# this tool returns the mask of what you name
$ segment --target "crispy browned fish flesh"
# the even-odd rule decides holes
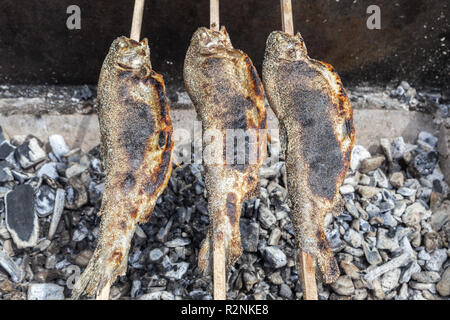
[[[162,76],[153,71],[150,60],[150,51],[146,39],[139,42],[120,36],[112,44],[103,64],[98,85],[99,116],[102,153],[106,171],[105,187],[100,213],[101,217],[100,234],[96,249],[86,269],[73,289],[73,298],[77,298],[84,293],[90,295],[98,294],[106,285],[112,284],[119,275],[125,274],[127,266],[127,258],[131,240],[134,234],[137,223],[144,223],[150,218],[157,199],[166,187],[172,168],[172,126],[169,107]]]
[[[342,204],[338,189],[343,182],[349,164],[355,137],[355,131],[353,125],[353,111],[345,90],[339,77],[331,65],[309,58],[304,42],[300,34],[290,35],[284,32],[275,31],[271,33],[267,41],[263,67],[263,83],[269,103],[279,120],[281,133],[285,146],[289,197],[292,205],[291,217],[294,227],[297,242],[300,249],[313,256],[320,272],[321,279],[327,283],[335,281],[339,275],[339,269],[324,232],[324,218],[328,211],[338,208]]]
[[[184,68],[184,78],[187,91],[202,122],[204,131],[214,129],[221,134],[221,138],[211,141],[204,136],[203,143],[206,187],[208,192],[208,208],[210,216],[210,228],[199,254],[199,267],[205,273],[210,273],[212,265],[212,248],[216,241],[225,243],[227,265],[232,265],[238,259],[242,252],[239,225],[242,201],[247,198],[257,195],[259,191],[258,171],[265,157],[266,145],[266,136],[258,129],[266,129],[266,111],[264,105],[264,96],[262,84],[249,57],[241,51],[233,48],[229,37],[224,27],[217,32],[204,28],[199,28],[193,36],[186,56]],[[226,163],[226,129],[235,129],[248,130],[251,142],[246,147],[249,157],[244,163]],[[216,151],[210,155],[206,155],[207,149]],[[209,161],[206,156],[210,156]]]

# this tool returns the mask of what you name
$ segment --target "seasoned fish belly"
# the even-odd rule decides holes
[[[146,39],[139,42],[124,37],[120,37],[113,42],[102,66],[98,87],[98,112],[101,135],[101,146],[106,175],[105,188],[100,213],[101,217],[100,232],[96,249],[86,269],[73,289],[73,297],[77,298],[84,293],[90,295],[98,294],[104,287],[113,283],[118,276],[126,273],[129,247],[137,224],[146,222],[150,218],[157,199],[166,187],[172,170],[172,126],[169,107],[162,76],[153,71],[150,60],[150,51]]]
[[[270,105],[278,119],[285,148],[289,199],[292,205],[291,216],[299,249],[309,254],[314,258],[324,282],[333,282],[339,275],[339,269],[324,232],[324,218],[327,213],[341,205],[339,190],[349,166],[355,135],[352,118],[353,114],[351,105],[341,81],[333,67],[325,63],[309,58],[305,44],[300,34],[290,35],[284,32],[275,31],[271,33],[267,41],[263,67],[263,81],[266,94]]]
[[[233,265],[242,253],[239,225],[242,204],[245,199],[257,195],[259,191],[258,171],[265,157],[266,149],[266,111],[264,105],[264,96],[262,84],[249,57],[241,51],[233,48],[229,36],[223,26],[219,32],[200,27],[193,36],[185,59],[184,72],[185,86],[203,126],[203,158],[205,169],[205,177],[208,196],[208,208],[210,216],[210,228],[199,254],[199,268],[209,274],[212,267],[212,248],[215,243],[225,244],[226,260],[228,265]],[[227,158],[227,138],[233,131],[247,134],[248,140],[237,153]],[[247,156],[243,161],[236,160],[242,155],[245,148]]]

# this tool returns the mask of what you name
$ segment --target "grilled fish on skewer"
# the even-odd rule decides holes
[[[211,219],[208,234],[199,253],[199,267],[208,275],[212,270],[212,249],[215,242],[224,242],[227,264],[232,265],[238,259],[242,252],[239,225],[242,202],[247,198],[255,196],[259,193],[258,171],[264,159],[266,150],[266,111],[264,105],[264,96],[262,84],[252,63],[248,56],[240,50],[234,49],[226,31],[223,26],[219,32],[200,27],[194,34],[186,56],[184,68],[184,78],[187,91],[203,124],[203,130],[216,130],[220,135],[219,139],[203,140],[206,188],[208,192],[208,207]],[[244,163],[227,163],[226,150],[226,134],[229,129],[246,131],[250,142],[245,146],[249,156]],[[216,151],[208,161],[205,157],[207,149]]]
[[[162,76],[152,70],[149,47],[145,38],[140,43],[122,36],[113,42],[102,67],[98,88],[99,107],[98,112],[100,125],[102,154],[106,172],[105,188],[100,213],[101,217],[100,234],[96,249],[86,269],[73,289],[73,297],[77,298],[84,293],[91,295],[98,294],[104,287],[113,283],[118,276],[126,272],[129,248],[137,223],[144,223],[150,218],[157,199],[167,185],[172,169],[172,126],[169,107]]]
[[[279,120],[282,138],[286,147],[286,163],[288,183],[288,192],[292,207],[291,216],[299,249],[309,254],[314,258],[322,280],[327,283],[335,281],[339,275],[339,270],[324,232],[324,220],[326,213],[341,204],[339,190],[348,168],[355,137],[355,132],[352,119],[353,113],[351,105],[341,81],[331,65],[308,58],[305,44],[300,34],[290,35],[284,32],[275,31],[271,33],[267,41],[263,67],[263,82],[267,97],[270,105]]]

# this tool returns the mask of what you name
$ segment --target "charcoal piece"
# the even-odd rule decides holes
[[[9,192],[5,196],[5,200],[6,226],[18,248],[32,247],[36,245],[39,229],[38,218],[34,209],[34,195],[33,188],[28,185],[18,185],[15,189]]]
[[[45,151],[41,148],[37,139],[32,137],[30,140],[26,141],[20,145],[15,149],[14,155],[15,159],[19,162],[22,168],[26,169],[32,166],[45,159],[46,155]]]
[[[260,229],[258,223],[249,221],[248,219],[241,219],[240,228],[241,233],[242,237],[242,244],[243,250],[247,251],[248,252],[257,252],[258,244]]]
[[[36,212],[39,217],[45,217],[49,215],[53,212],[55,203],[55,191],[50,187],[46,185],[42,185],[36,195],[35,200],[35,206]]]
[[[419,174],[422,175],[427,175],[432,173],[436,166],[438,162],[438,153],[433,151],[431,152],[425,153],[421,153],[416,156],[414,160],[414,167]]]
[[[1,161],[0,164],[0,183],[4,183],[6,182],[13,181],[14,179],[14,178],[9,167],[4,164],[5,161]]]
[[[0,249],[0,267],[10,275],[12,281],[16,283],[21,282],[23,279],[24,274],[21,269],[20,266],[15,263],[3,249]]]
[[[3,141],[0,145],[0,160],[5,160],[15,149],[16,148],[7,141]],[[1,142],[1,137],[0,140]]]

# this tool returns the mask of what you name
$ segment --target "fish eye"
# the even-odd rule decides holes
[[[125,48],[127,45],[125,41],[121,40],[120,40],[118,44],[119,47],[121,48]]]

